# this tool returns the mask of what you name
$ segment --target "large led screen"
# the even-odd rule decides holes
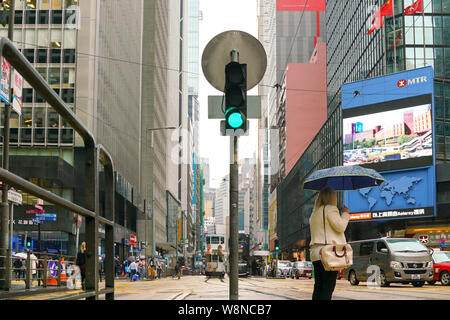
[[[433,153],[433,132],[431,104],[424,104],[415,106],[345,118],[343,121],[344,166],[370,164],[398,160],[414,159],[425,157],[431,157]]]
[[[344,192],[344,203],[349,208],[352,222],[375,221],[394,219],[408,219],[436,216],[436,183],[433,92],[434,71],[432,67],[425,67],[343,84],[342,89],[342,140],[343,152],[342,157],[344,166],[358,165],[362,167],[374,169],[387,180],[381,185],[371,188]]]

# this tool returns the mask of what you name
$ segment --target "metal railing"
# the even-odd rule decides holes
[[[86,273],[85,288],[87,293],[85,295],[86,299],[98,299],[98,295],[105,294],[107,300],[114,299],[114,170],[112,158],[103,146],[96,144],[94,136],[89,130],[40,75],[18,49],[6,38],[0,38],[0,56],[4,57],[11,65],[17,71],[21,74],[26,82],[80,135],[84,142],[85,154],[85,202],[84,207],[78,205],[40,187],[4,169],[0,169],[0,181],[15,188],[85,217],[86,229]],[[105,269],[106,289],[98,290],[98,246],[99,242],[98,229],[99,223],[105,225]],[[0,289],[8,291],[11,285],[11,273],[8,269],[11,265],[11,251],[6,248],[0,248]],[[105,167],[106,218],[99,216],[99,185],[98,166],[99,162]],[[2,215],[8,215],[8,203],[2,203]],[[7,237],[7,234],[1,234],[0,237]]]

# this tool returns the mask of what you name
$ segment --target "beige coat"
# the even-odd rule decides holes
[[[344,233],[347,227],[348,223],[350,217],[348,213],[344,212],[340,215],[338,208],[328,204],[325,208],[325,220],[326,238],[327,242],[325,242],[325,237],[323,219],[323,206],[320,207],[312,213],[309,222],[310,222],[311,236],[310,249],[311,261],[315,261],[320,260],[320,249],[326,244],[343,244],[347,243]]]

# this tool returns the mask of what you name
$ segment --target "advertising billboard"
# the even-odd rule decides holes
[[[381,112],[376,112],[354,117],[345,118],[343,122],[344,138],[343,144],[344,148],[344,166],[365,164],[416,158],[427,157],[429,161],[428,165],[432,165],[432,158],[433,132],[431,104],[425,104],[421,105]]]
[[[431,66],[388,75],[342,85],[343,143],[343,166],[357,165],[377,170],[387,181],[378,187],[345,192],[345,203],[350,208],[351,221],[371,221],[389,219],[399,219],[434,216],[436,212],[436,177],[434,147],[433,75]]]

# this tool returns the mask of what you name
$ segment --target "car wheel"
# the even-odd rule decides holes
[[[413,281],[412,283],[414,287],[421,287],[423,286],[425,282],[423,281]]]
[[[435,281],[428,281],[428,284],[433,285],[437,282]]]
[[[442,273],[441,271],[440,277],[440,281],[442,285],[446,286],[450,285],[450,276],[449,272],[445,271],[443,271]]]
[[[356,277],[356,274],[354,270],[351,270],[349,276],[349,281],[351,285],[355,286],[359,284],[359,282]]]
[[[380,286],[383,287],[387,287],[391,284],[387,281],[386,282],[386,277],[383,271],[381,271],[380,274]]]

